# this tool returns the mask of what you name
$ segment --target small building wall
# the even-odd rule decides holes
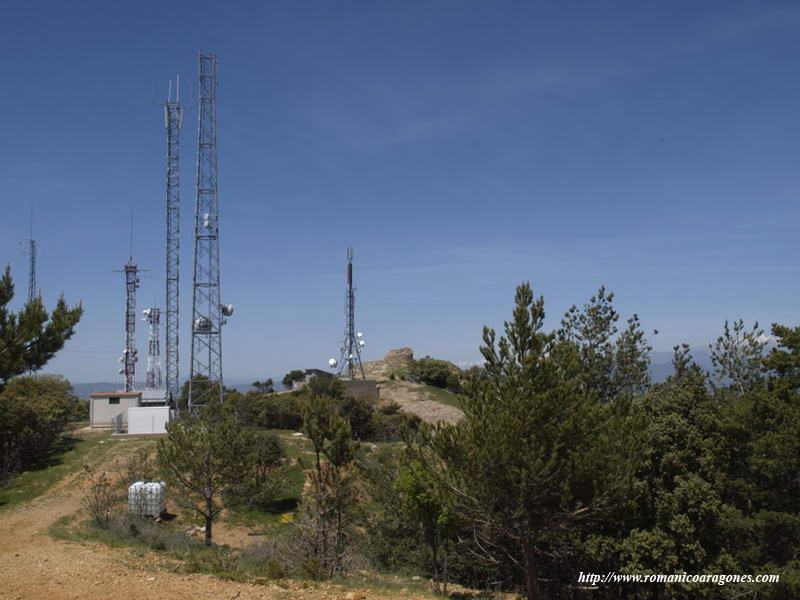
[[[123,424],[127,424],[127,412],[129,408],[138,406],[140,401],[140,393],[136,392],[120,392],[118,393],[93,393],[90,397],[90,419],[92,428],[112,428],[112,420],[121,413],[123,414]]]
[[[127,410],[128,423],[127,434],[145,434],[166,433],[166,426],[170,418],[170,411],[169,407],[155,407],[146,406],[142,407],[132,407]]]
[[[354,380],[340,379],[349,394],[355,397],[365,397],[376,402],[379,400],[379,389],[378,389],[376,380],[370,380],[352,379]]]

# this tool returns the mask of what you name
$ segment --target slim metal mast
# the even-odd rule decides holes
[[[189,386],[189,411],[193,410],[210,402],[222,400],[222,360],[221,329],[226,317],[232,313],[231,305],[222,306],[220,301],[219,230],[219,216],[217,190],[217,139],[216,106],[217,63],[215,54],[199,52],[198,146],[196,192],[191,359]]]
[[[37,240],[33,239],[33,205],[31,208],[30,237],[21,241],[22,253],[29,257],[28,292],[27,302],[30,303],[37,297],[36,264],[36,260],[39,249]]]
[[[149,389],[162,389],[163,385],[161,368],[160,351],[160,316],[161,312],[159,308],[154,307],[143,310],[144,320],[149,324],[149,337],[145,388]]]
[[[166,365],[166,388],[168,404],[174,408],[179,392],[179,287],[180,209],[179,146],[179,136],[181,128],[184,107],[179,102],[179,76],[176,76],[176,100],[172,100],[172,81],[170,85],[167,100],[164,104],[164,117],[167,136],[166,203],[166,330],[165,341]]]
[[[344,370],[346,365],[347,374],[350,379],[355,378],[355,366],[357,364],[361,374],[361,378],[365,380],[365,376],[361,359],[360,348],[363,343],[360,339],[361,334],[356,334],[355,327],[355,305],[352,271],[353,248],[347,248],[347,287],[345,301],[345,338],[342,344],[340,357],[338,374],[341,375]]]
[[[122,271],[125,276],[126,298],[125,329],[126,335],[125,348],[121,359],[124,367],[119,371],[125,377],[125,391],[129,392],[135,390],[135,366],[138,359],[137,355],[135,335],[136,315],[136,291],[139,286],[138,268],[131,256]]]

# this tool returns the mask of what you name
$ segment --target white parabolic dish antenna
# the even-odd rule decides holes
[[[334,368],[337,366],[338,362],[335,358],[332,358],[328,360],[329,367]]]

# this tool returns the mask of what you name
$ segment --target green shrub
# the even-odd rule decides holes
[[[291,388],[293,383],[296,381],[302,381],[305,377],[304,371],[300,370],[292,370],[284,376],[282,380],[283,385],[287,387],[287,388]]]
[[[284,483],[282,466],[285,457],[285,453],[277,437],[270,433],[259,432],[254,438],[251,450],[253,467],[248,479],[241,483],[247,488],[242,497],[246,498],[249,505],[264,507],[270,505],[279,495]]]
[[[386,414],[380,411],[376,411],[372,417],[372,435],[369,441],[378,442],[394,442],[403,441],[403,434],[407,431],[411,432],[416,431],[419,427],[421,420],[418,416],[403,412],[399,412],[395,414]]]
[[[0,485],[4,484],[16,473],[29,467],[50,453],[57,438],[65,428],[69,419],[75,412],[75,397],[72,393],[72,386],[65,378],[55,375],[38,375],[13,378],[0,393]]]
[[[337,402],[337,408],[342,416],[346,418],[350,423],[354,439],[365,440],[370,439],[373,434],[373,417],[374,405],[369,399],[362,397],[357,397],[346,395]]]
[[[451,364],[446,361],[426,357],[414,361],[412,371],[413,378],[420,382],[436,387],[449,390],[455,393],[459,393],[461,389],[458,376]]]
[[[382,406],[378,410],[379,413],[383,415],[395,415],[400,413],[401,407],[397,402],[391,402],[387,404]]]

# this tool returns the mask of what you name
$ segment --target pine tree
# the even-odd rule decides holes
[[[415,448],[418,459],[447,492],[458,516],[473,525],[477,545],[489,561],[513,563],[524,576],[527,594],[531,600],[545,597],[540,581],[555,558],[562,560],[571,554],[574,531],[612,508],[631,483],[639,447],[636,433],[639,423],[625,402],[606,402],[599,391],[587,388],[580,347],[564,334],[543,333],[544,299],[535,297],[528,283],[518,286],[512,321],[505,323],[505,335],[498,340],[494,331],[484,327],[482,354],[485,359],[485,376],[467,382],[463,404],[465,418],[455,425],[440,424],[424,432],[424,442]]]
[[[66,341],[73,335],[75,326],[79,321],[83,311],[80,303],[72,308],[68,307],[63,297],[60,297],[52,313],[48,313],[40,296],[26,304],[20,312],[14,313],[7,308],[14,295],[14,286],[8,265],[0,282],[0,390],[15,376],[40,369],[61,349]]]
[[[213,521],[224,509],[241,499],[251,488],[246,485],[251,480],[256,463],[252,450],[257,447],[253,432],[242,427],[228,405],[211,403],[201,408],[197,415],[187,415],[167,426],[168,436],[158,441],[158,462],[169,484],[178,490],[173,496],[180,505],[193,511],[205,521],[205,544],[211,546]]]

